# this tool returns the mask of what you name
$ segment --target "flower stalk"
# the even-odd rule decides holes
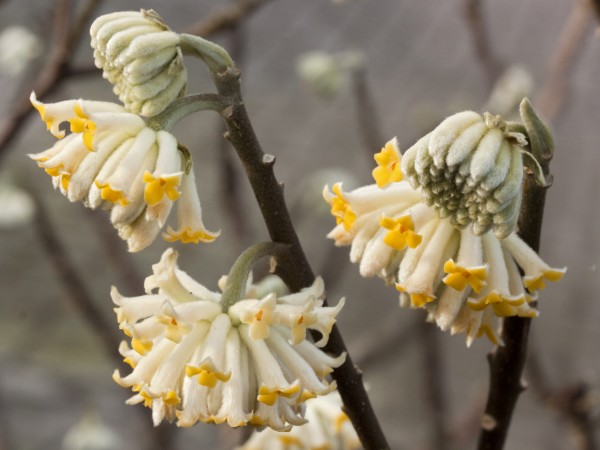
[[[221,299],[222,308],[224,313],[228,311],[230,307],[240,300],[242,300],[247,289],[247,283],[254,264],[260,259],[268,255],[276,257],[281,254],[286,250],[287,246],[273,242],[264,242],[252,246],[247,249],[237,258],[228,275]]]

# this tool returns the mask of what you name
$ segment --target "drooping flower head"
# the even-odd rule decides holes
[[[243,446],[237,448],[237,450],[263,450],[267,449],[290,450],[313,450],[317,449],[340,450],[356,450],[361,448],[360,442],[348,417],[342,410],[341,398],[335,392],[328,395],[311,399],[306,402],[306,412],[305,416],[308,421],[306,424],[294,427],[288,432],[281,432],[270,429],[254,432]]]
[[[187,82],[187,75],[180,46],[180,36],[169,28],[155,11],[143,9],[139,12],[133,11],[116,12],[98,17],[90,27],[91,40],[96,66],[103,70],[103,76],[114,85],[114,92],[124,104],[128,111],[150,117],[157,115],[176,99],[184,94]]]
[[[31,101],[52,134],[59,139],[50,149],[29,156],[52,177],[54,186],[72,202],[81,201],[87,206],[93,209],[100,207],[111,211],[111,221],[123,239],[127,240],[130,251],[139,251],[152,243],[166,222],[174,202],[181,197],[178,213],[179,231],[168,233],[168,240],[181,240],[185,242],[210,242],[220,234],[208,231],[202,222],[201,209],[189,153],[179,144],[174,136],[167,131],[150,129],[141,117],[126,111],[122,106],[112,103],[81,100],[72,100],[47,104],[38,101],[32,92]],[[65,122],[69,123],[71,133],[67,136],[59,126]]]
[[[326,344],[336,317],[343,305],[343,300],[335,307],[324,307],[324,283],[318,277],[313,285],[297,293],[278,297],[273,291],[260,298],[253,298],[250,293],[262,290],[252,285],[247,286],[245,297],[228,307],[220,293],[211,292],[177,267],[177,253],[168,249],[145,282],[146,295],[138,297],[122,297],[114,287],[111,294],[117,306],[115,310],[122,329],[131,339],[131,346],[123,343],[119,351],[134,370],[124,378],[116,370],[114,380],[124,387],[131,387],[135,394],[127,403],[131,404],[142,403],[151,408],[155,425],[166,419],[185,427],[201,422],[227,423],[233,427],[245,425],[267,426],[282,431],[304,423],[304,402],[308,399],[331,392],[336,383],[327,381],[327,374],[344,362],[345,354],[332,358],[317,347]],[[305,339],[307,329],[318,330],[323,339],[314,344]]]
[[[523,165],[520,146],[525,145],[525,136],[509,132],[499,118],[487,115],[483,118],[474,112],[463,112],[450,117],[412,147],[402,157],[394,138],[374,157],[379,166],[372,172],[376,183],[346,193],[340,184],[334,185],[331,191],[326,187],[323,194],[338,225],[327,235],[339,246],[351,245],[350,260],[358,264],[361,275],[367,277],[377,276],[395,286],[400,295],[400,305],[427,309],[430,320],[453,333],[466,333],[468,346],[477,337],[485,335],[494,343],[500,343],[496,330],[496,319],[510,316],[537,317],[537,311],[530,303],[538,290],[545,287],[544,281],[558,281],[567,270],[551,268],[517,236],[514,230],[518,213]]]

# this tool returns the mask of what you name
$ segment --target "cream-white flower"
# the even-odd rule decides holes
[[[73,100],[47,104],[38,101],[32,92],[31,101],[54,136],[60,139],[54,146],[44,152],[28,155],[53,178],[53,183],[71,202],[80,201],[92,209],[99,207],[112,210],[110,219],[122,238],[127,240],[130,251],[139,251],[153,242],[166,222],[174,202],[181,196],[186,207],[178,209],[178,221],[189,224],[188,235],[201,235],[203,239],[185,239],[175,234],[171,240],[182,240],[186,242],[210,242],[219,235],[207,230],[202,221],[200,205],[189,154],[181,150],[175,137],[167,131],[150,129],[141,117],[128,112],[121,106],[113,103]],[[65,122],[69,122],[71,132],[68,136],[59,126]]]
[[[338,183],[331,192],[326,186],[324,195],[338,224],[328,235],[338,245],[351,245],[350,260],[359,264],[360,274],[366,277],[377,276],[394,285],[400,293],[400,305],[427,309],[430,320],[434,321],[443,329],[456,333],[463,332],[467,334],[467,345],[471,344],[474,338],[484,334],[496,343],[500,342],[492,319],[510,316],[535,317],[538,311],[530,305],[533,293],[545,287],[543,280],[558,281],[564,274],[566,269],[552,269],[513,232],[504,239],[498,239],[491,230],[478,235],[469,227],[457,227],[450,217],[440,218],[439,208],[428,205],[420,187],[415,190],[408,181],[395,181],[403,177],[394,174],[399,164],[407,164],[398,152],[392,151],[397,145],[385,147],[376,157],[379,167],[373,174],[378,184],[362,187],[350,192],[344,192]],[[525,272],[523,278],[519,272],[519,267]]]
[[[162,19],[152,10],[141,10],[140,12],[132,11],[116,12],[98,17],[91,26],[90,31],[96,66],[103,69],[103,76],[114,85],[114,91],[129,111],[149,117],[157,115],[176,99],[184,94],[187,82],[187,72],[183,62],[179,35],[169,29]]]
[[[35,203],[32,197],[24,190],[14,185],[7,180],[0,179],[0,211],[3,211],[0,215],[0,229],[8,229],[21,227],[31,222],[35,214]]]
[[[322,280],[318,278],[314,284],[298,293],[277,297],[271,292],[261,299],[245,298],[225,309],[221,301],[221,295],[210,291],[195,281],[176,266],[178,254],[169,248],[163,255],[145,284],[147,294],[139,297],[122,297],[114,287],[111,294],[116,306],[115,310],[122,329],[131,339],[131,347],[124,342],[119,350],[134,371],[123,377],[116,371],[113,377],[118,384],[137,392],[127,403],[142,403],[151,408],[155,425],[164,420],[176,420],[179,426],[191,426],[197,422],[227,423],[235,427],[249,424],[283,430],[305,423],[303,416],[305,399],[331,392],[336,386],[325,379],[333,369],[343,363],[345,355],[330,357],[304,338],[306,328],[318,330],[324,337],[317,345],[324,344],[343,302],[334,307],[323,307],[324,291]],[[303,314],[312,315],[300,332],[295,329]],[[290,315],[296,319],[296,323],[290,322]]]
[[[0,71],[14,77],[18,76],[23,73],[30,63],[42,54],[42,45],[40,40],[37,35],[27,28],[19,25],[12,25],[5,28],[0,33]]]
[[[325,396],[307,400],[305,416],[308,422],[306,424],[294,427],[288,432],[281,432],[270,429],[254,432],[243,446],[237,448],[237,450],[313,450],[317,449],[340,450],[353,450],[361,448],[360,442],[352,425],[347,416],[342,410],[341,399],[337,393],[332,393]]]

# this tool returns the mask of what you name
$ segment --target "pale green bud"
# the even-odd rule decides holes
[[[157,115],[176,99],[184,95],[187,82],[187,75],[180,46],[180,35],[171,30],[153,10],[141,10],[140,12],[130,11],[107,14],[96,19],[90,28],[91,44],[94,49],[95,65],[103,70],[103,76],[114,85],[114,91],[128,110],[134,113],[149,117]]]
[[[474,233],[479,235],[491,230],[500,238],[504,238],[514,230],[518,218],[523,172],[523,147],[528,144],[524,135],[510,130],[501,118],[487,113],[482,116],[472,111],[464,111],[448,117],[430,133],[421,139],[406,152],[402,159],[402,169],[406,177],[414,188],[420,188],[428,204],[436,208],[440,217],[449,217],[453,225],[460,229],[471,226]]]

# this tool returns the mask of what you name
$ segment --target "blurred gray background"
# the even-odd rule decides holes
[[[323,183],[310,183],[309,176],[324,168],[346,171],[356,186],[370,182],[373,152],[394,135],[404,150],[447,115],[462,109],[480,110],[488,99],[493,76],[516,64],[532,76],[531,99],[541,101],[551,117],[556,139],[556,154],[551,166],[555,181],[548,194],[541,254],[551,266],[569,266],[565,279],[542,292],[539,304],[541,314],[532,327],[532,342],[545,384],[560,394],[584,381],[591,387],[582,404],[597,413],[600,366],[599,240],[600,194],[600,40],[594,33],[597,22],[590,7],[587,20],[576,21],[581,2],[565,0],[444,1],[422,0],[350,0],[337,4],[327,0],[270,0],[247,17],[236,31],[219,33],[213,39],[239,55],[246,105],[264,150],[277,156],[276,175],[283,181],[300,237],[315,271],[337,278],[328,291],[330,300],[348,297],[338,322],[352,354],[365,359],[386,341],[390,350],[364,365],[365,382],[393,449],[434,449],[432,409],[441,409],[447,431],[446,448],[472,448],[489,379],[485,356],[493,347],[482,339],[467,350],[463,336],[452,337],[430,326],[433,334],[414,328],[422,313],[398,308],[396,292],[376,280],[361,279],[347,259],[347,249],[337,249],[324,237],[334,223],[319,195]],[[0,231],[0,449],[59,449],[65,433],[90,410],[95,410],[129,450],[150,448],[155,439],[148,429],[149,415],[123,403],[129,394],[110,379],[116,363],[73,303],[40,242],[39,229],[30,223]],[[72,204],[52,189],[49,177],[24,155],[47,149],[53,142],[36,114],[29,117],[21,133],[2,155],[0,174],[21,186],[34,189],[46,207],[49,218],[94,302],[117,329],[108,288],[116,284],[125,295],[141,294],[114,261],[131,265],[144,278],[168,245],[159,239],[142,254],[126,255],[125,243],[98,237],[99,230],[107,231],[105,212],[90,213],[80,204]],[[176,136],[192,150],[207,227],[223,231],[216,243],[197,247],[179,245],[180,267],[213,290],[243,248],[268,236],[237,160],[232,164],[240,195],[231,200],[223,175],[223,151],[232,156],[234,150],[222,144],[220,117],[208,112],[191,116],[176,126]],[[350,78],[335,98],[326,101],[313,94],[297,73],[296,60],[302,53],[317,50],[332,52],[354,50],[364,53],[366,82],[373,108],[368,114],[380,128],[381,141],[369,143],[360,127],[356,85]],[[566,417],[539,398],[534,387],[523,394],[516,409],[506,449],[580,449]],[[33,74],[0,75],[2,121],[8,119],[17,95],[30,90],[48,52],[54,2],[47,0],[0,1],[0,30],[16,23],[30,28],[46,46]],[[180,31],[228,4],[218,0],[102,1],[95,15],[124,9],[155,8],[175,31]],[[174,429],[170,449],[231,448],[239,435],[215,426],[199,425],[191,429]],[[45,100],[54,101],[78,97],[117,101],[99,72],[66,81]],[[212,92],[205,69],[199,61],[189,60],[190,79],[188,92]],[[74,56],[76,65],[87,68],[93,63],[86,32]],[[481,8],[484,33],[475,36],[467,10],[477,2]],[[430,402],[432,383],[442,392],[443,405]],[[390,330],[410,330],[389,346]],[[440,350],[434,365],[426,363],[433,347]],[[551,81],[551,94],[538,94]],[[232,225],[232,212],[244,220]],[[84,1],[73,1],[73,9],[81,9]],[[330,183],[338,181],[335,175],[323,176]],[[560,60],[561,47],[569,58]]]

